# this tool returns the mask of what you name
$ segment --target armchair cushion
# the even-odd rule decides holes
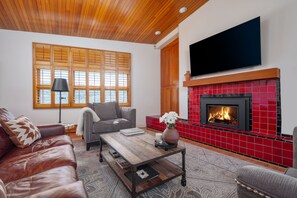
[[[38,139],[42,137],[39,130],[28,118],[24,116],[21,116],[13,120],[5,121],[1,120],[1,124],[5,131],[10,137],[12,141],[17,147],[24,148],[28,146]]]
[[[100,119],[101,120],[109,120],[118,118],[116,106],[115,102],[108,102],[104,103],[95,103],[93,104],[94,110]]]
[[[131,122],[126,119],[120,118],[118,119],[109,120],[97,122],[93,124],[93,129],[94,133],[98,133],[109,132],[119,131],[120,129],[131,128]]]

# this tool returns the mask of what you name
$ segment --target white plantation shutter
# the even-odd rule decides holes
[[[68,103],[69,97],[68,99],[69,95],[68,92],[61,92],[61,96],[62,97],[61,104],[68,104]],[[55,104],[59,104],[60,100],[60,96],[59,95],[60,93],[58,92],[54,92],[55,96]]]
[[[37,95],[38,104],[51,104],[51,90],[49,89],[40,89],[37,91],[38,97]]]
[[[82,71],[74,71],[74,85],[77,86],[86,86],[86,72]]]
[[[34,97],[36,98],[34,98],[38,106],[39,105],[50,105],[51,103],[51,90],[50,92],[51,84],[51,70],[46,68],[40,68],[36,67],[34,75],[35,75],[36,90],[36,94]]]
[[[86,88],[86,72],[84,71],[74,71],[74,90],[73,95],[74,93],[73,99],[74,97],[74,104],[86,104],[87,99]]]
[[[55,70],[55,78],[62,78],[67,79],[67,83],[68,81],[68,70]]]
[[[128,75],[125,73],[119,73],[118,76],[118,86],[121,87],[127,87],[128,85]]]
[[[51,70],[49,69],[41,69],[37,70],[38,74],[37,73],[38,77],[38,85],[51,85]]]
[[[68,70],[63,70],[59,69],[61,70],[56,70],[54,71],[55,75],[55,78],[62,78],[67,79],[68,85],[69,83],[69,77],[68,79],[69,74]],[[67,92],[61,92],[61,98],[62,96],[61,104],[68,104],[69,98],[69,93]],[[59,104],[60,100],[59,92],[55,92],[54,95],[55,93],[55,104]]]
[[[116,100],[116,91],[114,90],[105,90],[105,102],[117,101]]]
[[[100,90],[89,90],[89,103],[100,103]]]
[[[59,92],[52,92],[51,88],[54,78],[64,78],[68,80],[69,92],[62,92],[62,107],[84,107],[87,103],[115,101],[119,101],[120,106],[130,106],[131,102],[131,82],[130,78],[131,54],[127,53],[72,47],[37,43],[33,43],[33,84],[34,108],[51,108],[58,107],[59,101]]]
[[[105,80],[103,81],[105,81],[104,86],[107,87],[115,87],[116,85],[116,73],[114,72],[105,72],[105,77],[104,75]]]
[[[74,103],[77,104],[85,104],[86,102],[86,90],[74,90]]]
[[[89,77],[89,86],[95,86],[99,87],[100,85],[100,72],[90,72],[88,73]]]
[[[118,95],[119,101],[118,99],[119,103],[127,103],[128,101],[128,94],[127,90],[119,90],[119,95],[118,93],[119,97]]]

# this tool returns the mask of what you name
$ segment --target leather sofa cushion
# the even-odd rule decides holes
[[[61,146],[53,147],[48,149],[42,150],[36,152],[10,158],[5,158],[5,161],[2,160],[0,167],[0,177],[3,181],[5,183],[19,179],[31,176],[38,173],[54,168],[67,165],[72,166],[76,169],[76,162],[72,146],[70,145],[63,145]]]
[[[29,197],[32,198],[73,198],[86,198],[88,197],[86,193],[85,189],[81,181],[77,181],[77,182],[59,187],[38,193],[31,196]]]
[[[14,144],[13,144],[9,138],[9,137],[6,133],[2,127],[0,127],[0,158],[4,156],[5,154],[9,152],[14,148],[15,148]]]
[[[52,189],[58,187],[73,183],[77,181],[77,178],[75,170],[72,166],[61,166],[63,167],[59,167],[46,171],[27,177],[18,180],[12,181],[6,184],[6,187],[8,198],[11,194],[15,197],[27,197],[31,195]]]
[[[93,106],[94,110],[100,119],[100,120],[104,121],[105,120],[109,120],[118,118],[116,106],[116,103],[114,102],[107,102],[105,103],[93,103]]]
[[[112,132],[119,131],[121,129],[131,128],[131,122],[125,119],[121,118],[120,119],[116,119],[103,121],[95,122],[93,125],[93,133],[97,133]]]
[[[1,126],[1,123],[0,126],[0,158],[8,152],[14,147],[13,143],[11,141],[5,131]],[[4,108],[0,108],[0,120],[4,121],[9,120],[15,119],[15,116],[7,110]]]
[[[60,135],[58,136],[51,136],[44,138],[38,140],[34,142],[34,143],[27,147],[22,149],[20,148],[14,147],[14,149],[5,156],[4,157],[1,161],[5,161],[6,159],[15,157],[43,150],[54,147],[64,145],[70,145],[73,147],[72,141],[70,137],[66,135]]]

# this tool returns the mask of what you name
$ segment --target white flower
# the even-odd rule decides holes
[[[170,113],[166,113],[161,117],[159,119],[160,124],[162,122],[164,122],[167,126],[168,127],[174,127],[175,123],[175,122],[179,117],[177,113],[173,111],[168,112]]]

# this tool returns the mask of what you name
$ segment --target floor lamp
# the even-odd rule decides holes
[[[60,78],[55,78],[52,87],[51,91],[58,92],[59,92],[59,123],[61,123],[61,98],[62,100],[61,92],[68,92],[69,90],[68,84],[66,79]]]

